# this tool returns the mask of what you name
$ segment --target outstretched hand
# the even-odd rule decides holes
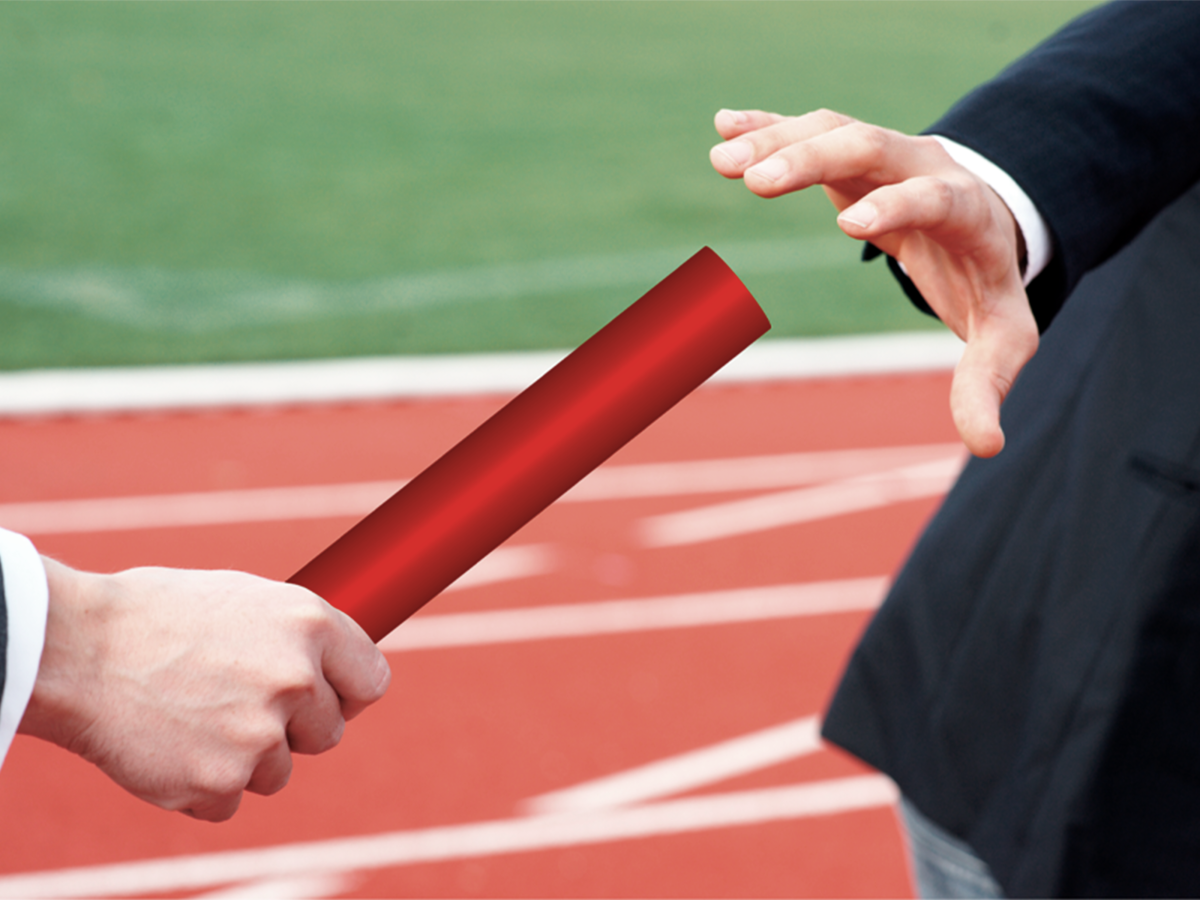
[[[346,722],[383,695],[391,678],[385,658],[356,623],[304,588],[230,571],[212,572],[147,568],[106,575],[78,572],[47,558],[45,565],[50,594],[45,646],[34,691],[19,730],[52,741],[93,762],[124,788],[150,803],[214,822],[234,815],[244,790],[269,795],[286,785],[292,768],[291,752],[320,753],[339,743]]]
[[[1039,333],[1022,284],[1020,265],[1022,248],[1020,232],[1008,207],[987,184],[955,162],[934,138],[909,136],[824,110],[793,118],[760,111],[720,111],[714,121],[724,142],[713,148],[709,156],[716,171],[729,178],[740,178],[757,195],[772,198],[820,184],[839,213],[838,224],[848,236],[870,242],[900,261],[934,312],[967,344],[953,379],[950,402],[954,422],[968,450],[981,457],[996,455],[1005,443],[999,420],[1000,407],[1020,370],[1036,351]]]

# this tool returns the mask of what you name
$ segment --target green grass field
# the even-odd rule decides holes
[[[723,254],[771,314],[777,336],[929,327],[902,299],[882,265],[862,266],[820,193],[765,202],[713,173],[707,160],[719,107],[758,107],[794,114],[824,105],[898,129],[919,130],[966,92],[1088,6],[1078,3],[459,3],[2,4],[0,13],[0,368],[286,358],[556,347],[575,345],[703,244]]]

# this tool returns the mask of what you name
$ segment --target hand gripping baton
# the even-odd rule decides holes
[[[705,247],[301,569],[289,581],[307,587],[356,620],[374,641],[380,640],[769,329],[767,317],[738,278],[710,248]]]

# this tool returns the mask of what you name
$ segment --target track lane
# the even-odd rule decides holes
[[[162,813],[125,796],[90,767],[54,749],[19,740],[0,780],[0,806],[32,811],[6,830],[0,870],[11,873],[96,865],[512,820],[528,799],[819,713],[868,611],[853,612],[391,654],[396,688],[358,721],[339,750],[318,759],[299,759],[292,785],[275,799],[249,798],[238,818],[219,829]],[[395,479],[409,476],[488,414],[503,398],[465,401],[383,404],[222,415],[130,416],[0,424],[13,459],[44,457],[35,481],[0,485],[0,503]],[[757,825],[350,871],[289,887],[273,875],[183,891],[183,895],[252,889],[255,882],[312,896],[483,895],[869,896],[908,891],[891,810],[880,809]],[[640,548],[636,521],[699,506],[714,495],[677,495],[558,504],[515,536],[509,547],[554,547],[556,564],[532,574],[456,590],[435,602],[421,617],[605,602],[888,575],[938,501],[932,496],[689,547]],[[948,374],[709,388],[697,393],[612,460],[614,466],[951,442],[954,434],[944,411]],[[233,565],[282,578],[353,522],[343,518],[46,536],[38,545],[76,564],[106,569],[151,562],[194,566]],[[824,750],[689,792],[692,797],[859,777],[867,771],[834,751]],[[68,466],[67,484],[52,484],[43,470]],[[722,500],[761,496],[762,488],[717,496]],[[97,447],[117,454],[107,466]]]

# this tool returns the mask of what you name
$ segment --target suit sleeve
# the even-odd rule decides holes
[[[1200,178],[1200,3],[1119,2],[1098,8],[1077,19],[999,75],[965,97],[926,132],[946,137],[979,153],[1008,173],[1031,199],[1047,223],[1054,245],[1052,261],[1027,288],[1035,315],[1043,331],[1081,277],[1116,253],[1162,210]]]
[[[6,755],[30,698],[37,675],[44,641],[48,603],[48,593],[44,566],[38,553],[29,540],[20,535],[0,529],[0,622],[3,626],[0,630],[0,765]]]

